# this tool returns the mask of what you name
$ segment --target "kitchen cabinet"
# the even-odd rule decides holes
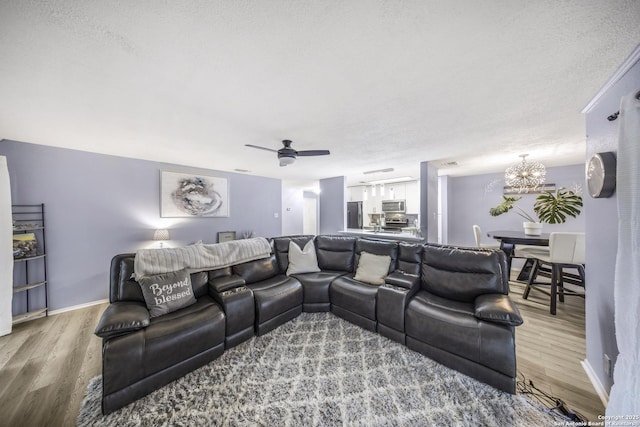
[[[420,181],[411,181],[405,183],[405,191],[406,209],[406,213],[411,214],[420,214]]]
[[[384,200],[406,200],[406,184],[403,182],[399,183],[387,184],[385,186],[385,196]]]
[[[355,186],[353,187],[348,187],[347,190],[347,201],[352,202],[363,201],[364,199],[365,186]]]
[[[365,196],[363,202],[364,222],[364,226],[370,226],[370,221],[369,214],[381,214],[381,206],[383,198],[384,198],[383,187],[379,185],[369,186],[364,187]]]

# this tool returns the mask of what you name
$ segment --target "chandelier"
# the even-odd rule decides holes
[[[540,186],[544,183],[546,175],[546,170],[544,165],[536,161],[526,161],[527,154],[523,154],[518,157],[522,157],[522,162],[513,165],[506,169],[505,174],[505,179],[506,185],[516,188],[520,192],[528,193],[526,192]]]

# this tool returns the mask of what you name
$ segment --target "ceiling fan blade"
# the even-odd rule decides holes
[[[267,151],[276,152],[278,152],[279,151],[274,149],[258,146],[250,144],[245,144],[245,146],[250,147]]]
[[[327,150],[306,150],[302,151],[297,151],[297,155],[300,156],[312,156],[329,155],[331,151]]]

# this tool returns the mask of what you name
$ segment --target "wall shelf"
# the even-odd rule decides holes
[[[48,315],[48,289],[46,255],[45,218],[44,203],[35,205],[12,205],[12,209],[14,244],[14,264],[22,267],[14,269],[14,275],[13,292],[15,296],[24,295],[21,301],[14,305],[13,324],[21,323]]]

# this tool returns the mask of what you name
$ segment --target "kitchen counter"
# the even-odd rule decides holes
[[[425,240],[410,233],[402,232],[399,233],[397,232],[375,231],[359,229],[348,229],[337,232],[341,234],[353,236],[366,237],[372,238],[393,240],[402,241],[412,243],[424,243]]]

